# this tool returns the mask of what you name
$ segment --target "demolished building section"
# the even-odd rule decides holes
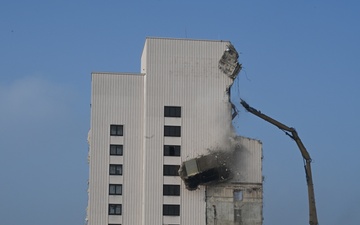
[[[182,166],[179,172],[188,190],[193,191],[200,185],[206,185],[206,225],[261,225],[263,220],[262,211],[263,206],[262,167],[262,145],[260,141],[243,137],[236,137],[234,141],[236,143],[230,151],[218,151],[183,162]]]
[[[238,136],[236,139],[239,145],[235,148],[231,164],[229,167],[233,174],[232,178],[224,182],[217,183],[216,185],[210,185],[206,187],[206,201],[207,209],[206,214],[207,220],[207,224],[222,225],[261,225],[263,220],[262,215],[263,198],[262,177],[262,145],[260,141]]]
[[[232,132],[225,132],[231,134],[228,138],[224,146],[216,146],[216,151],[209,149],[209,154],[199,156],[183,162],[179,170],[179,174],[189,191],[193,191],[197,189],[199,185],[204,185],[206,189],[206,225],[261,225],[263,220],[262,213],[263,203],[262,190],[262,145],[260,141],[237,136]],[[227,76],[233,80],[235,80],[242,67],[238,60],[239,55],[233,45],[230,43],[219,61],[218,68]],[[232,116],[232,120],[237,114],[237,109],[231,101],[230,95],[231,83],[227,90],[229,102],[233,111]]]
[[[89,134],[89,184],[88,225],[109,224],[170,225],[262,225],[262,203],[261,142],[254,140],[237,137],[232,130],[230,91],[232,83],[241,69],[241,65],[237,60],[239,55],[229,41],[223,41],[163,38],[147,38],[142,52],[140,73],[112,73],[96,72],[92,73],[91,116],[91,128]]]

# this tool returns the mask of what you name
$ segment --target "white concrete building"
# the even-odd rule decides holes
[[[236,138],[231,141],[231,110],[227,89],[233,81],[218,69],[218,62],[224,51],[230,43],[225,41],[212,41],[158,38],[147,38],[141,58],[141,73],[136,74],[120,73],[92,73],[91,118],[91,129],[89,133],[89,163],[90,167],[89,186],[88,225],[97,225],[119,224],[128,225],[156,225],[257,224],[262,224],[262,182],[261,165],[262,151],[260,142],[244,138]],[[209,153],[209,149],[228,149],[235,144],[241,148],[237,170],[233,179],[225,183],[206,187],[201,185],[196,191],[188,191],[177,173],[182,162],[200,155]]]

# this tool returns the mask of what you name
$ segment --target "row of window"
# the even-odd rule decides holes
[[[163,195],[166,196],[180,196],[180,185],[163,185]],[[122,184],[109,184],[109,195],[122,195]]]
[[[163,185],[163,196],[180,196],[180,185]],[[163,215],[174,216],[180,216],[180,205],[171,205],[163,204]],[[164,126],[164,136],[171,137],[181,137],[181,126]],[[173,106],[164,106],[164,117],[181,117],[181,107]],[[164,156],[180,156],[181,151],[180,146],[174,145],[164,145]],[[163,176],[178,176],[178,171],[180,166],[176,165],[164,165],[163,170]],[[110,164],[109,171],[109,175],[123,175],[123,168],[121,164]],[[123,136],[123,125],[110,125],[110,136]],[[122,184],[109,184],[109,195],[122,195]],[[122,215],[122,204],[109,204],[109,215]],[[110,147],[110,155],[123,156],[123,145],[115,145],[111,144]]]
[[[180,156],[181,151],[181,147],[177,145],[164,145],[164,156]],[[110,155],[122,156],[123,154],[123,145],[110,145]]]
[[[181,107],[177,106],[165,106],[164,109],[164,116],[167,117],[181,117]],[[110,135],[113,136],[123,136],[123,125],[116,125],[112,124],[114,125],[110,125]]]
[[[180,196],[180,185],[176,185],[164,184],[163,187],[163,196]],[[180,205],[175,205],[163,204],[163,215],[170,216],[180,216]],[[181,137],[181,126],[164,126],[164,137]],[[181,107],[171,106],[164,106],[164,117],[181,117]],[[180,156],[181,152],[181,147],[177,145],[164,145],[164,156]],[[164,165],[163,172],[164,176],[178,176],[178,171],[180,167],[179,165]]]
[[[163,175],[166,176],[178,176],[178,172],[180,168],[180,166],[178,165],[164,165],[163,168]],[[123,173],[123,169],[122,164],[110,164],[109,171],[109,175],[122,175]]]
[[[181,135],[181,127],[179,126],[164,126],[164,136],[171,137],[180,137]],[[113,136],[123,136],[123,125],[110,125],[110,135]]]
[[[111,215],[122,215],[122,204],[109,204],[108,209],[108,214]],[[122,195],[122,184],[109,184],[109,195]],[[123,171],[122,165],[120,164],[110,164],[109,170],[109,174],[112,175],[122,175]],[[110,125],[110,135],[113,136],[123,136],[123,125]],[[111,144],[110,147],[110,155],[121,156],[123,155],[123,145],[115,145]],[[111,225],[121,225],[119,224],[108,224]]]
[[[180,185],[176,185],[164,184],[163,187],[163,196],[180,196]],[[164,204],[163,207],[163,216],[180,216],[180,205],[176,205]],[[181,126],[164,126],[164,137],[181,137]],[[181,152],[181,147],[177,145],[164,145],[164,156],[180,156]],[[164,111],[164,117],[181,117],[181,107],[175,107],[165,106]],[[180,167],[179,165],[163,165],[163,176],[178,176],[178,171]]]
[[[122,184],[109,184],[109,195],[122,195]],[[110,164],[109,170],[109,174],[112,175],[122,175],[123,171],[122,165],[120,164]],[[113,136],[123,136],[123,125],[110,125],[110,135]],[[117,145],[111,144],[110,147],[110,155],[117,156],[122,156],[123,154],[123,145]],[[109,215],[121,215],[122,213],[122,205],[120,204],[109,204]]]
[[[176,205],[164,204],[163,207],[163,215],[168,216],[179,216],[180,214],[180,205]],[[108,214],[111,215],[122,215],[122,204],[109,204],[109,209]]]

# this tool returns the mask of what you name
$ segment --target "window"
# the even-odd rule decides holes
[[[122,205],[120,204],[109,204],[109,215],[122,215]]]
[[[110,145],[110,155],[117,155],[122,156],[123,154],[123,146],[121,145]]]
[[[177,106],[165,106],[164,109],[164,116],[167,117],[181,117],[181,107]]]
[[[243,194],[241,190],[234,190],[233,195],[234,201],[242,201],[243,197]]]
[[[110,135],[113,136],[123,136],[123,125],[110,125]]]
[[[180,196],[180,185],[163,185],[163,195],[166,196]]]
[[[180,168],[180,166],[178,165],[164,165],[163,170],[163,175],[168,176],[179,176],[178,171]]]
[[[164,156],[180,156],[180,148],[181,150],[180,146],[174,145],[164,145]]]
[[[112,175],[122,175],[122,165],[116,164],[111,164],[110,167],[109,174]]]
[[[164,126],[164,136],[176,137],[180,137],[181,135],[181,127],[179,126]]]
[[[180,214],[180,205],[163,205],[163,215],[174,216],[179,216]]]
[[[110,184],[109,187],[109,195],[122,195],[122,184]]]

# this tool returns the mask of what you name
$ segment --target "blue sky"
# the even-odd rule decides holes
[[[307,191],[302,159],[295,143],[278,129],[245,111],[238,103],[240,96],[257,109],[290,126],[295,127],[313,159],[313,172],[319,224],[359,224],[360,198],[359,190],[360,153],[357,130],[360,125],[359,117],[360,103],[356,96],[360,96],[359,56],[360,48],[360,4],[356,1],[279,1],[243,1],[177,1],[173,0],[131,1],[110,0],[104,1],[51,1],[37,0],[31,1],[1,0],[0,8],[0,224],[13,225],[23,224],[34,225],[44,224],[61,225],[84,224],[87,201],[87,183],[88,173],[87,154],[88,148],[86,139],[89,128],[91,71],[125,72],[139,72],[141,53],[146,36],[203,39],[230,40],[241,54],[239,59],[244,68],[233,86],[233,100],[241,111],[234,121],[234,126],[239,134],[262,140],[264,153],[263,172],[265,177],[264,188],[264,225],[286,224],[299,225],[308,223]]]

